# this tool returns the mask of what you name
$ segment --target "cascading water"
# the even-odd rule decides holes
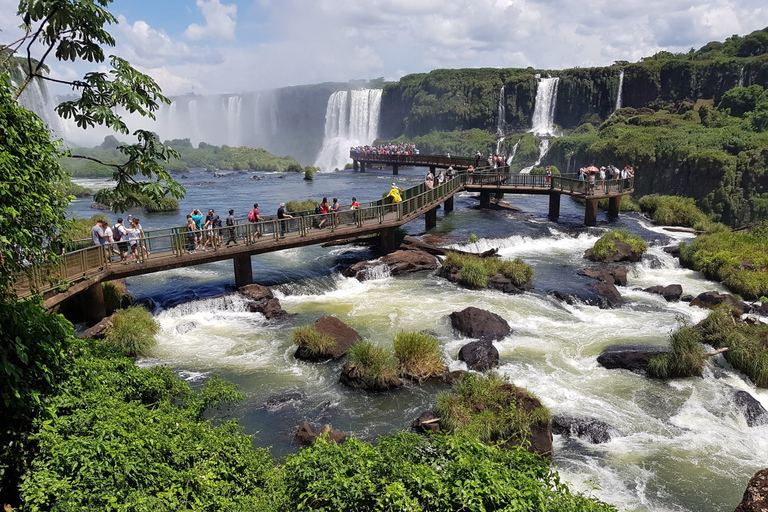
[[[519,145],[522,139],[522,135],[517,141],[512,148],[511,154],[508,159],[507,162],[507,166],[511,165],[515,157],[518,150]]]
[[[539,144],[539,155],[535,163],[531,166],[526,167],[520,170],[520,174],[529,174],[532,169],[540,164],[548,151],[550,144],[550,138],[542,138]]]
[[[500,154],[501,149],[501,145],[505,139],[504,131],[505,121],[506,113],[505,115],[504,92],[505,87],[503,85],[500,89],[497,112],[497,136],[496,155]]]
[[[372,143],[377,138],[382,89],[363,89],[365,90],[341,91],[333,93],[329,98],[326,111],[325,133],[323,145],[314,164],[322,170],[332,170],[336,168],[342,168],[349,160],[349,148]]]
[[[227,139],[230,145],[237,147],[241,145],[241,125],[240,127],[242,97],[238,95],[228,97],[227,102]]]
[[[622,102],[623,88],[624,76],[625,72],[622,68],[619,75],[619,82],[617,95],[615,107],[614,111],[618,110],[618,109],[622,108]]]
[[[55,138],[65,137],[64,124],[59,116],[55,112],[56,103],[50,93],[44,80],[36,77],[29,82],[22,92],[19,98],[19,103],[27,109],[36,113],[44,122]]]
[[[540,78],[538,84],[532,121],[532,129],[530,130],[534,135],[543,136],[555,136],[554,123],[554,118],[556,105],[559,77]]]
[[[739,81],[738,82],[738,87],[744,87],[745,81],[745,68],[742,66],[740,69]]]

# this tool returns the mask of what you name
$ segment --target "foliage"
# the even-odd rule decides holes
[[[304,201],[291,201],[287,202],[285,208],[287,212],[296,213],[301,213],[314,214],[315,206],[320,202],[313,199],[308,199]]]
[[[681,253],[680,260],[685,266],[701,272],[709,278],[719,280],[734,292],[748,299],[755,299],[768,294],[768,272],[764,271],[768,268],[768,227],[761,225],[747,231],[733,232],[723,232],[701,235],[690,243],[684,243],[680,245]]]
[[[89,196],[93,194],[93,190],[89,188],[76,184],[72,182],[69,176],[65,176],[59,184],[63,194],[67,196],[73,196],[79,198],[83,198]]]
[[[629,244],[633,253],[638,255],[644,253],[647,249],[647,244],[640,236],[629,233],[626,229],[612,229],[607,232],[594,244],[593,253],[595,260],[600,261],[605,261],[618,252],[615,247],[615,242],[623,242]]]
[[[481,374],[471,372],[465,374],[460,381],[454,384],[452,392],[442,392],[437,396],[436,413],[441,419],[441,426],[452,432],[468,433],[479,438],[482,442],[497,442],[508,445],[523,445],[534,425],[546,425],[551,418],[550,412],[530,393],[509,383],[508,379],[493,372]]]
[[[376,446],[352,439],[342,444],[320,441],[287,459],[285,466],[287,503],[292,510],[331,511],[377,511],[384,510],[445,512],[505,510],[524,511],[615,511],[614,507],[578,494],[572,494],[546,462],[522,449],[505,450],[480,443],[477,439],[467,436],[439,435],[426,437],[401,431],[393,436],[381,438]]]
[[[126,309],[117,311],[113,317],[111,326],[107,328],[106,342],[119,348],[129,356],[146,355],[149,350],[155,346],[156,342],[155,336],[159,330],[159,326],[150,313],[143,306],[133,306]]]
[[[686,377],[701,376],[707,357],[701,342],[701,336],[693,327],[685,326],[671,335],[671,350],[666,353],[656,356],[649,361],[648,368],[648,375],[655,378],[666,379]]]
[[[447,369],[439,341],[430,335],[425,333],[400,331],[393,340],[395,357],[398,361],[399,375],[421,382],[433,376],[443,373]]]
[[[131,296],[124,281],[107,281],[101,283],[102,287],[105,307],[107,315],[110,315],[120,309],[125,305],[131,303]]]
[[[313,180],[314,176],[315,173],[320,172],[320,168],[311,166],[306,166],[304,169],[304,179],[307,180]]]
[[[393,357],[388,351],[368,341],[362,341],[353,345],[349,352],[349,357],[346,367],[354,367],[363,380],[369,384],[372,388],[386,388],[397,379],[398,369]]]
[[[658,225],[694,227],[709,226],[710,222],[707,216],[697,207],[693,198],[676,196],[648,195],[641,198],[638,203],[641,210],[650,215],[653,222]]]
[[[57,150],[51,142],[43,122],[33,113],[17,105],[11,95],[8,73],[0,74],[0,198],[0,290],[0,296],[7,293],[7,287],[18,273],[23,272],[29,263],[42,263],[55,258],[58,253],[57,239],[61,234],[64,225],[65,213],[69,200],[67,193],[59,184],[67,179],[56,160]]]
[[[505,260],[498,258],[483,258],[474,255],[449,252],[443,262],[441,273],[448,274],[455,270],[461,271],[461,284],[468,287],[478,289],[487,287],[488,278],[499,273],[509,279],[515,286],[520,287],[530,282],[533,276],[533,268],[518,258],[514,260]]]
[[[531,169],[530,174],[546,174],[546,167],[533,167],[535,168]],[[550,167],[551,174],[554,176],[560,176],[561,174],[560,170],[555,166],[553,165],[551,166],[547,166]]]
[[[156,212],[175,211],[179,210],[179,202],[177,198],[167,196],[158,198],[148,197],[141,203],[144,207],[145,212],[150,213]]]
[[[293,330],[291,338],[293,344],[304,347],[314,354],[325,354],[329,352],[335,344],[334,338],[326,334],[319,333],[314,326],[308,325],[298,327]]]

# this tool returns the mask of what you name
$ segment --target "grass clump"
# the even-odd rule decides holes
[[[131,302],[131,296],[124,281],[108,281],[102,283],[103,294],[106,312],[109,315],[122,308],[129,306]]]
[[[395,357],[398,361],[400,375],[420,382],[444,372],[447,368],[445,364],[439,341],[426,333],[412,332],[400,332],[395,337],[393,341]]]
[[[537,398],[525,390],[514,386],[506,379],[494,372],[479,374],[470,372],[464,375],[462,379],[453,386],[453,391],[440,393],[437,398],[436,413],[441,419],[441,426],[452,432],[464,433],[478,437],[482,442],[512,445],[520,445],[528,439],[533,428],[546,425],[551,420],[551,413]]]
[[[623,242],[630,245],[633,258],[639,259],[642,254],[647,250],[647,244],[640,236],[629,233],[626,229],[612,229],[605,233],[595,244],[592,250],[593,257],[597,261],[606,261],[619,254],[615,246],[615,242]]]
[[[648,375],[654,378],[665,379],[701,376],[707,357],[701,342],[702,335],[694,328],[686,325],[671,336],[671,351],[653,358],[649,361],[648,370]]]
[[[144,211],[148,213],[172,211],[175,211],[179,210],[179,202],[176,198],[165,196],[156,200],[148,197],[143,203]]]
[[[653,222],[658,225],[677,226],[682,226],[705,232],[719,232],[729,230],[724,224],[713,222],[697,207],[694,199],[690,197],[673,196],[648,195],[641,198],[638,203],[640,210],[648,214]]]
[[[517,287],[522,287],[531,281],[534,273],[533,268],[518,258],[514,260],[503,260],[499,258],[483,258],[470,254],[462,254],[449,252],[443,262],[441,275],[449,275],[455,272],[460,272],[459,283],[470,288],[479,289],[487,287],[489,278],[494,275],[500,274],[507,278]]]
[[[127,355],[133,357],[140,355],[146,355],[150,349],[156,345],[156,335],[159,330],[159,326],[149,311],[140,306],[133,306],[126,309],[117,311],[113,317],[112,324],[107,330],[105,341],[119,348]]]
[[[313,355],[317,355],[328,354],[335,344],[334,338],[326,334],[319,333],[315,327],[307,325],[298,327],[293,330],[291,337],[293,344],[303,347]]]
[[[308,199],[304,201],[290,201],[286,203],[286,212],[296,213],[300,213],[304,212],[308,214],[314,214],[315,206],[320,202],[313,199]]]
[[[372,390],[387,389],[399,384],[397,363],[390,352],[368,341],[361,341],[352,346],[349,352],[349,358],[345,368],[350,371],[353,377],[360,379]]]

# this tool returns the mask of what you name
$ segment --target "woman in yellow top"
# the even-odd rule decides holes
[[[390,191],[387,196],[392,198],[392,203],[397,203],[401,202],[401,193],[400,195],[401,190],[397,187],[395,183],[392,184],[392,188]]]

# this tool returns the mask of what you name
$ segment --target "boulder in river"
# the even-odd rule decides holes
[[[768,424],[768,412],[757,399],[747,392],[742,390],[736,390],[733,396],[735,404],[745,417],[749,427],[753,427]]]
[[[612,283],[604,282],[597,282],[599,283],[589,284],[588,288],[601,298],[597,305],[602,309],[616,308],[621,306],[624,301],[620,293]]]
[[[642,256],[642,252],[634,251],[631,245],[620,240],[613,240],[613,252],[604,259],[599,260],[606,263],[612,263],[624,261],[633,262],[637,262],[641,260]],[[587,249],[583,257],[597,262],[592,249]]]
[[[331,425],[327,424],[319,428],[313,427],[309,422],[302,422],[297,431],[293,439],[298,443],[307,446],[311,446],[317,438],[325,434],[328,434],[328,439],[339,444],[344,442],[346,440],[346,436],[343,432],[333,429]]]
[[[381,379],[374,381],[366,376],[365,369],[359,368],[351,364],[347,363],[342,370],[340,377],[340,382],[349,387],[356,389],[360,389],[372,392],[380,392],[398,388],[403,386],[403,382],[397,377],[388,378],[384,380]]]
[[[567,437],[574,436],[585,440],[593,444],[608,443],[611,439],[611,431],[616,431],[612,426],[599,420],[588,418],[557,416],[553,416],[552,421],[552,430],[554,434],[563,435]]]
[[[279,318],[288,314],[283,310],[278,299],[274,297],[274,295],[270,289],[264,286],[254,283],[239,288],[239,292],[248,302],[248,306],[251,312],[262,313],[267,319],[275,318]]]
[[[459,352],[458,358],[466,363],[469,369],[479,371],[483,371],[499,365],[499,354],[497,350],[490,341],[474,341],[462,347]]]
[[[646,373],[649,362],[652,358],[670,351],[667,347],[638,345],[613,345],[604,349],[597,359],[599,364],[608,369],[625,369],[637,373]]]
[[[710,309],[714,309],[721,305],[725,305],[742,314],[746,313],[750,309],[748,305],[730,294],[725,293],[723,294],[713,291],[708,291],[700,294],[691,301],[690,305],[702,307]]]
[[[764,469],[759,471],[751,478],[743,495],[743,499],[733,512],[768,512],[768,469]]]
[[[646,288],[642,291],[649,293],[655,294],[662,295],[667,302],[675,302],[679,301],[683,291],[682,286],[678,284],[671,284],[673,285],[661,286],[659,285]]]
[[[624,266],[619,266],[609,269],[584,269],[579,271],[577,275],[581,275],[604,282],[610,283],[617,286],[626,286],[627,282],[627,268]]]
[[[375,270],[377,267],[386,266],[388,274],[392,276],[397,276],[427,270],[435,270],[438,266],[436,257],[427,252],[419,250],[399,250],[384,256],[380,260],[358,262],[344,271],[343,275],[347,277],[354,277],[360,281],[375,278],[381,274]]]
[[[351,327],[337,318],[330,316],[322,316],[315,321],[313,326],[319,334],[330,336],[335,342],[326,353],[322,353],[318,354],[310,351],[303,346],[299,346],[295,354],[296,358],[315,362],[331,359],[338,359],[346,355],[354,344],[362,339],[359,333]]]
[[[453,312],[449,315],[453,328],[465,336],[472,338],[483,340],[501,340],[512,332],[507,321],[495,313],[474,307],[468,307],[461,311],[457,312]]]

